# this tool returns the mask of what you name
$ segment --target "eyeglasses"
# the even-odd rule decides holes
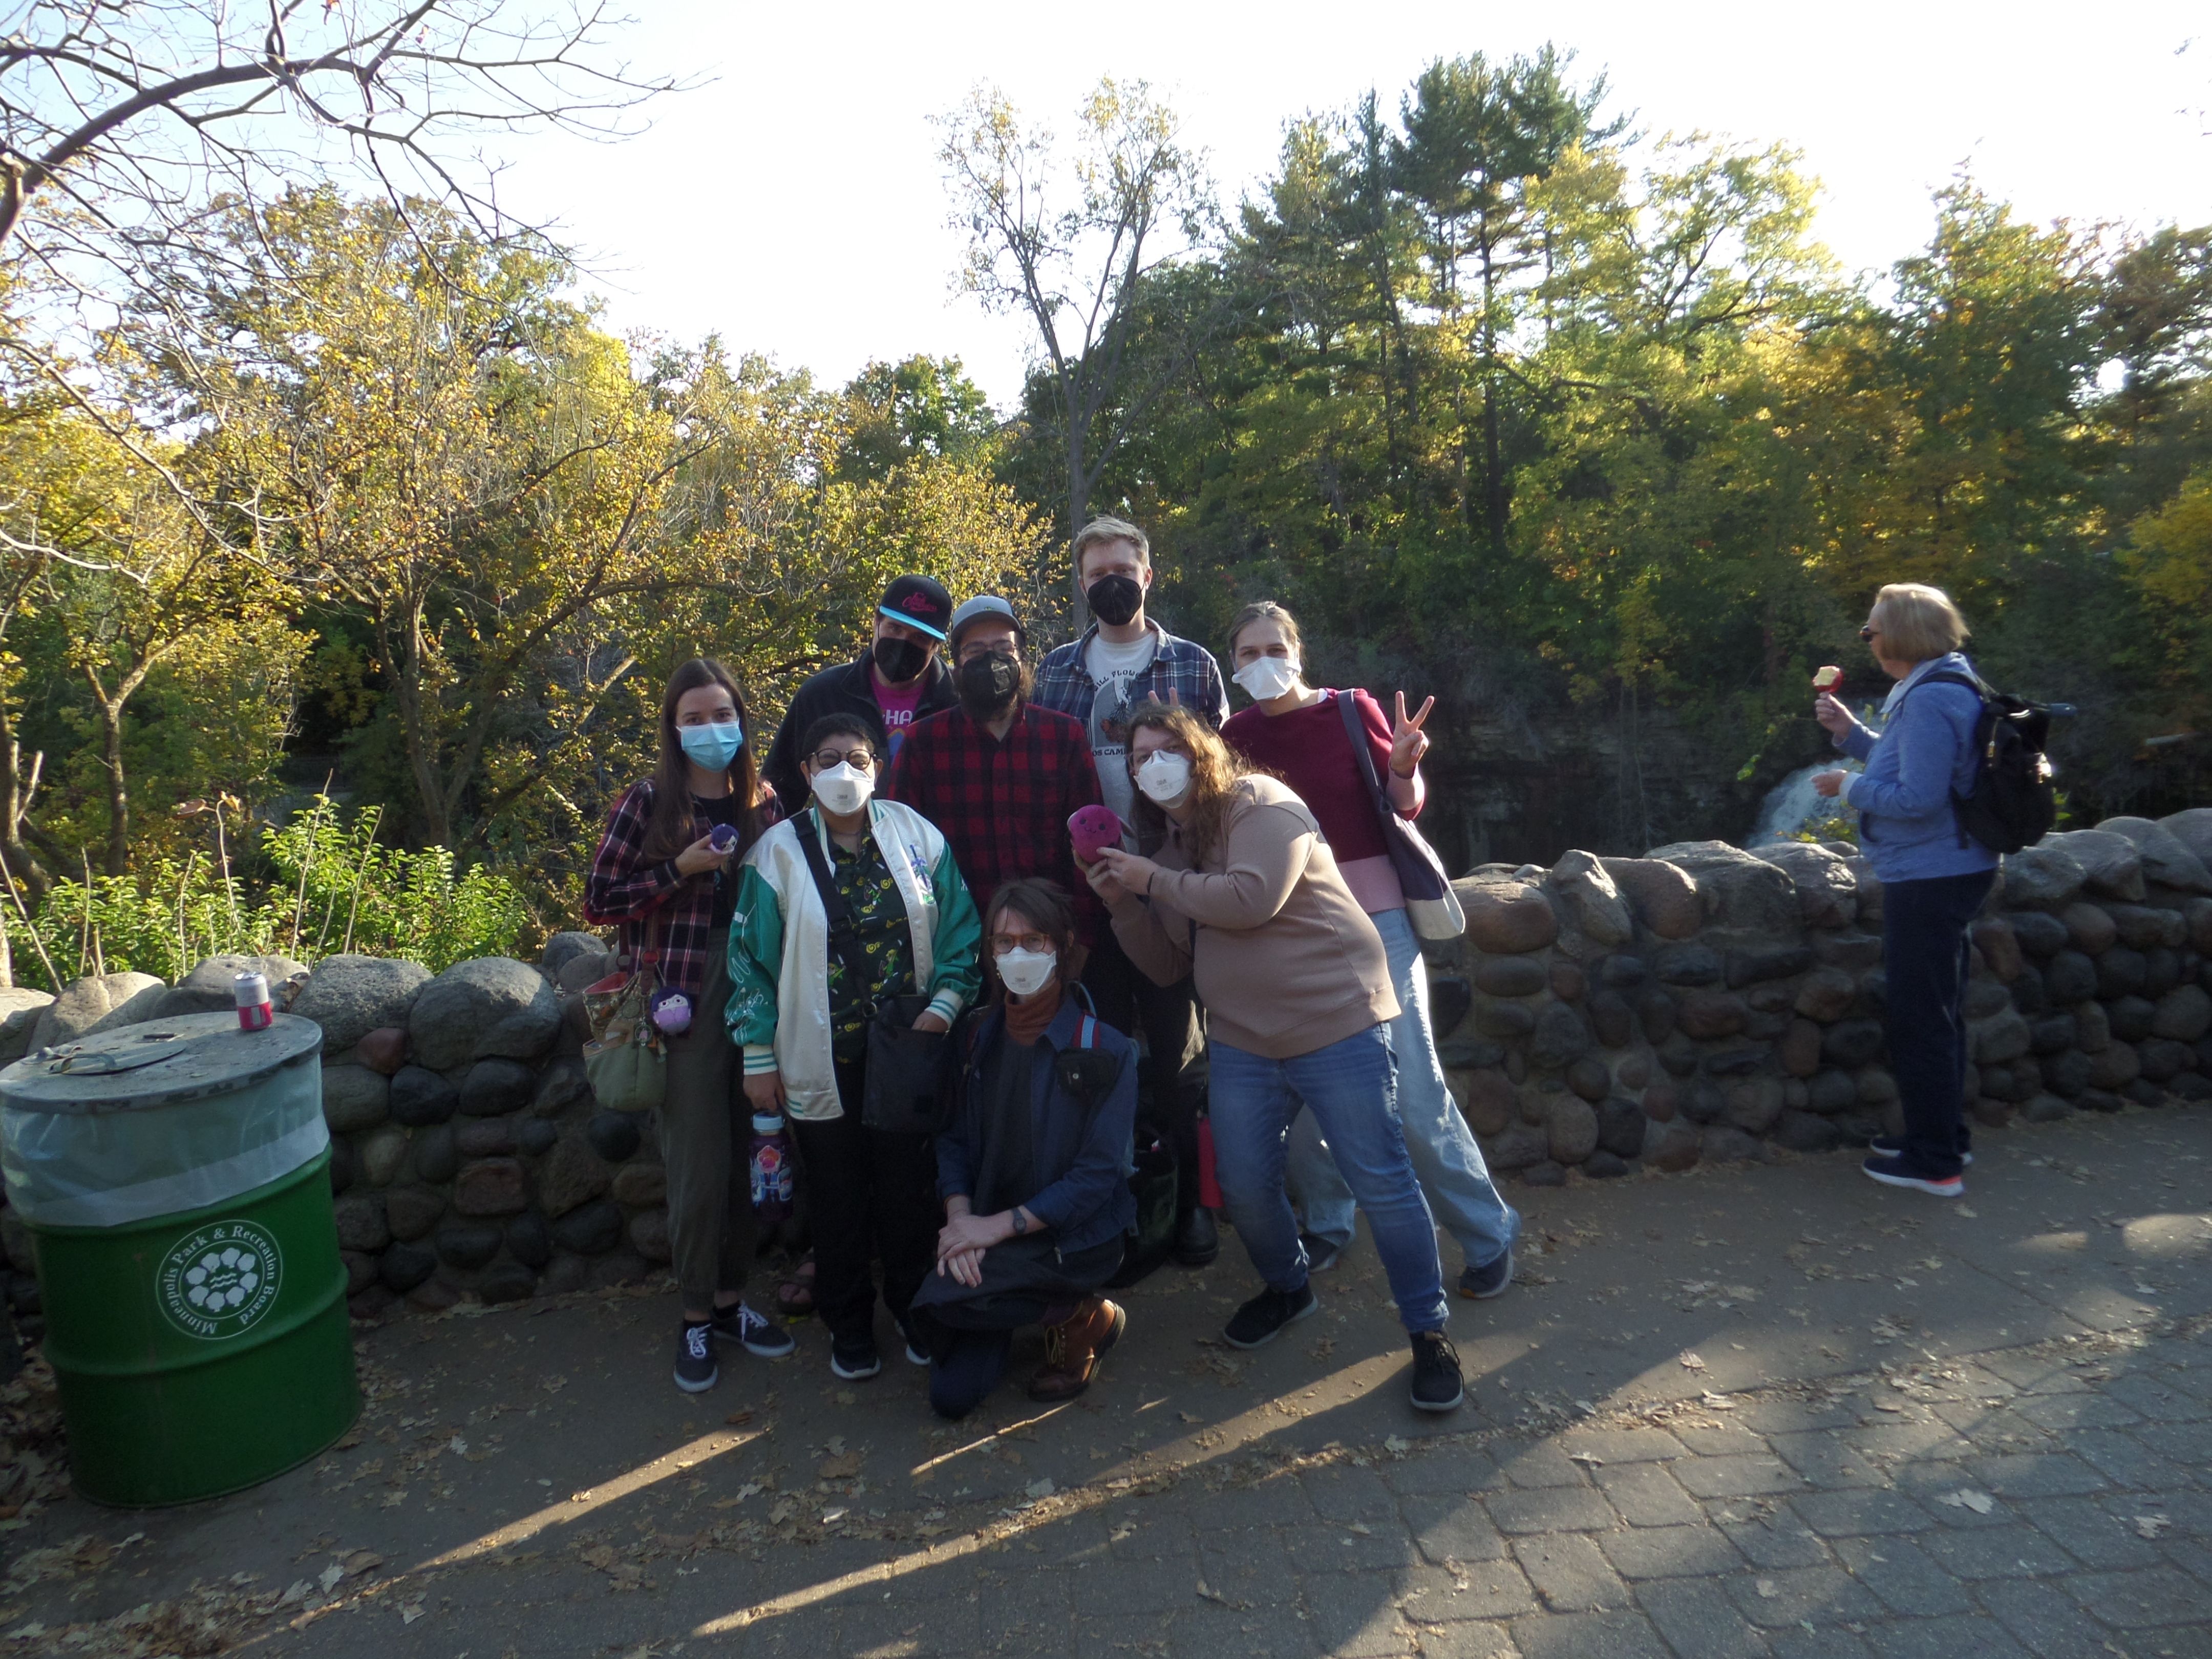
[[[848,763],[856,769],[865,771],[872,769],[875,762],[872,751],[865,747],[842,751],[825,749],[816,752],[808,758],[817,770],[827,770],[842,763]]]
[[[1002,656],[1010,661],[1019,661],[1019,648],[1018,645],[1009,645],[1001,650],[990,645],[979,643],[972,648],[964,648],[958,653],[957,661],[962,664],[979,660],[992,655]]]
[[[1880,635],[1881,630],[1869,624],[1862,626],[1858,632],[1858,636],[1862,642],[1870,642]]]
[[[1054,942],[1048,935],[1039,932],[1029,932],[1018,934],[993,933],[989,941],[993,956],[1003,956],[1017,949],[1025,950],[1034,954],[1042,954],[1054,951]]]

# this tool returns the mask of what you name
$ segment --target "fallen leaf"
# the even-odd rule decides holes
[[[743,1425],[750,1421],[755,1414],[750,1408],[745,1408],[728,1414],[725,1419],[726,1425]]]
[[[1363,1536],[1371,1535],[1371,1528],[1364,1523],[1355,1522],[1346,1525],[1346,1531]]]
[[[1178,1413],[1179,1419],[1183,1422],[1192,1424],[1199,1423],[1203,1420],[1200,1415],[1185,1411]]]
[[[1694,1371],[1704,1371],[1706,1368],[1706,1364],[1700,1356],[1692,1352],[1686,1352],[1679,1357],[1679,1363],[1684,1369]]]
[[[410,1625],[425,1615],[425,1608],[421,1601],[403,1605],[398,1611],[404,1625]]]
[[[836,1403],[842,1406],[849,1406],[856,1403],[857,1395],[852,1390],[841,1389],[834,1392],[833,1398]]]
[[[1938,1501],[1947,1505],[1970,1510],[1978,1514],[1988,1515],[1993,1511],[1996,1501],[1990,1495],[1975,1489],[1966,1488],[1942,1496]]]
[[[337,1562],[332,1562],[325,1567],[319,1576],[316,1582],[322,1591],[326,1595],[344,1577],[345,1571],[343,1565]]]
[[[2132,1518],[2138,1534],[2145,1539],[2156,1539],[2172,1525],[2170,1519],[2165,1516],[2136,1516]]]
[[[1772,1580],[1762,1578],[1756,1581],[1755,1587],[1758,1594],[1761,1598],[1771,1599],[1777,1597],[1779,1594],[1779,1589]]]
[[[544,1380],[540,1385],[543,1390],[550,1394],[560,1392],[567,1385],[567,1378],[563,1376],[556,1376]]]
[[[845,1517],[849,1512],[848,1509],[843,1507],[834,1507],[825,1510],[822,1516],[822,1523],[825,1525],[830,1524]]]
[[[1046,1477],[1030,1483],[1024,1489],[1029,1498],[1040,1500],[1052,1495],[1055,1490],[1054,1485],[1050,1478]]]
[[[1387,1437],[1383,1443],[1385,1451],[1394,1455],[1402,1455],[1409,1449],[1412,1443],[1404,1437],[1394,1434]]]
[[[1594,1468],[1604,1466],[1604,1460],[1596,1455],[1586,1452],[1571,1452],[1568,1454],[1569,1460]]]
[[[823,1459],[817,1466],[817,1477],[825,1480],[848,1479],[859,1474],[863,1465],[863,1453],[853,1451]]]

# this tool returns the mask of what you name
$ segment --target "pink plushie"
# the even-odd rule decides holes
[[[686,994],[672,988],[665,988],[653,994],[648,1004],[649,1016],[656,1028],[665,1035],[678,1035],[689,1030],[693,1016],[691,1000]]]
[[[1094,861],[1102,848],[1120,844],[1126,829],[1118,816],[1107,806],[1094,804],[1081,808],[1069,817],[1067,823],[1076,858],[1086,865]]]

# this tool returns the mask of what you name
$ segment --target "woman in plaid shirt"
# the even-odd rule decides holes
[[[630,961],[656,962],[663,983],[690,997],[692,1025],[667,1039],[665,1100],[658,1114],[666,1172],[671,1246],[684,1307],[674,1376],[679,1389],[699,1393],[719,1380],[713,1340],[719,1335],[765,1358],[787,1357],[795,1346],[792,1335],[749,1308],[741,1299],[755,1243],[747,1159],[750,1109],[740,1085],[737,1055],[719,1017],[731,990],[726,963],[738,860],[780,816],[774,793],[759,784],[743,699],[730,671],[715,660],[697,658],[676,671],[663,697],[659,763],[653,776],[632,785],[617,801],[586,883],[585,916],[592,925],[618,924],[621,949]],[[713,843],[717,830],[726,830],[724,851]]]

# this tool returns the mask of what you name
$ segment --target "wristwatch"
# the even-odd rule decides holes
[[[1010,1212],[1012,1231],[1014,1236],[1023,1236],[1028,1229],[1028,1224],[1021,1207],[1017,1205]]]

